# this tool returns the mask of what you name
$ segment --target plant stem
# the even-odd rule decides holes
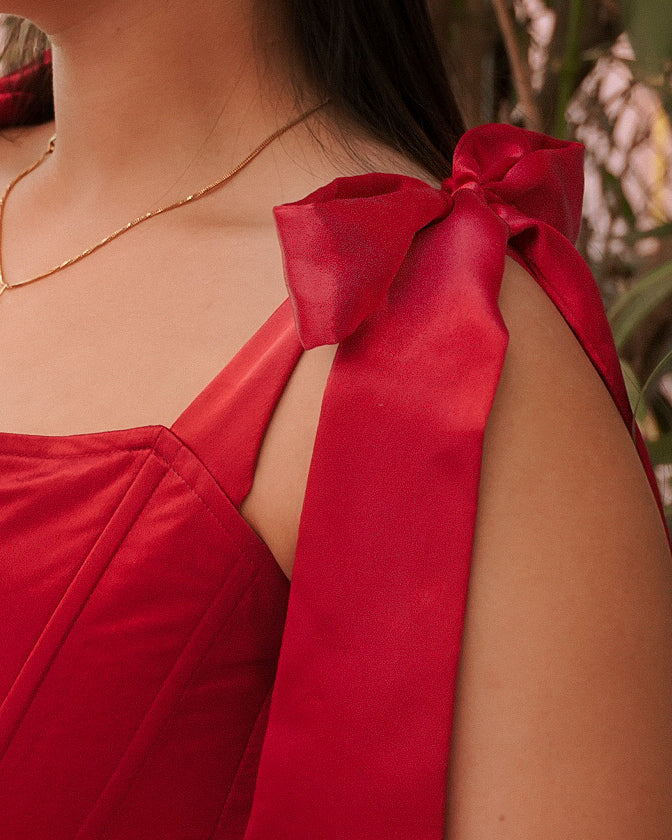
[[[504,43],[513,76],[514,84],[521,108],[523,112],[525,125],[532,130],[541,131],[543,125],[540,111],[537,104],[531,82],[528,63],[521,54],[516,36],[515,28],[507,7],[506,0],[491,0],[496,15],[498,24]]]
[[[566,110],[574,91],[574,85],[580,69],[580,49],[581,27],[583,12],[583,0],[570,0],[567,32],[563,57],[558,80],[558,91],[553,132],[556,137],[565,137],[567,132],[566,117]]]

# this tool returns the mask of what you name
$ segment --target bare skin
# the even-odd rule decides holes
[[[664,530],[626,429],[600,379],[544,293],[521,268],[509,262],[499,302],[510,333],[510,343],[502,378],[487,430],[476,537],[453,740],[453,763],[448,800],[447,840],[670,840],[672,827],[672,570]]]
[[[500,303],[512,338],[505,371],[487,432],[481,499],[455,727],[446,836],[450,840],[669,840],[672,823],[672,577],[668,552],[655,505],[610,399],[562,319],[524,271],[508,264]],[[202,202],[146,224],[69,270],[2,297],[0,301],[0,431],[60,435],[171,422],[286,296],[271,206],[297,199],[336,176],[360,171],[340,150],[328,108],[312,125],[327,146],[327,155],[305,127],[294,129],[220,192]],[[7,207],[2,255],[9,283],[20,282],[82,250],[142,211],[169,202],[218,177],[297,110],[273,46],[261,58],[251,33],[252,0],[69,0],[14,0],[11,12],[34,18],[54,40],[57,147],[52,159],[18,186]],[[291,576],[298,525],[324,386],[335,350],[328,347],[305,353],[268,430],[252,491],[242,512],[264,539],[287,575]],[[0,141],[0,176],[5,182],[40,155],[54,127],[46,125]],[[378,169],[414,170],[391,153],[357,137]]]

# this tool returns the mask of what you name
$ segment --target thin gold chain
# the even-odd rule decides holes
[[[41,165],[54,150],[56,141],[55,136],[51,138],[48,147],[38,160],[23,171],[9,183],[0,199],[0,296],[6,291],[31,284],[50,276],[84,259],[127,232],[152,218],[179,208],[206,196],[225,184],[247,166],[273,142],[294,127],[307,119],[328,103],[322,102],[291,120],[266,138],[239,163],[222,177],[191,194],[168,205],[150,211],[133,219],[98,242],[80,253],[41,273],[27,280],[12,284],[5,281],[2,262],[2,237],[5,205],[8,197],[17,184]]]

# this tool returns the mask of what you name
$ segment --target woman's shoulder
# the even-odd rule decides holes
[[[669,825],[670,697],[671,566],[664,527],[629,434],[602,382],[569,328],[534,278],[512,261],[506,261],[499,303],[509,334],[507,354],[486,431],[453,744],[449,838],[495,834],[505,819],[511,835],[523,838],[539,836],[540,819],[546,836],[663,837]],[[627,791],[646,790],[646,805],[633,810]],[[597,814],[595,826],[585,824],[588,813]],[[657,749],[642,749],[641,744],[655,744]]]

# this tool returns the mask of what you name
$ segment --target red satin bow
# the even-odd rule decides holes
[[[322,344],[336,344],[352,333],[382,300],[398,272],[416,234],[425,227],[444,218],[452,211],[454,193],[467,189],[474,191],[506,221],[514,235],[528,225],[530,219],[542,220],[572,241],[577,238],[581,217],[582,189],[582,147],[504,125],[490,125],[466,133],[456,148],[452,177],[443,182],[440,190],[412,177],[377,174],[338,179],[299,202],[277,208],[275,212],[283,244],[290,295],[301,340],[306,349]]]
[[[288,615],[247,840],[441,840],[452,713],[476,516],[483,437],[506,351],[507,335],[497,303],[507,250],[533,274],[565,316],[613,394],[627,424],[631,417],[619,366],[598,293],[587,268],[570,243],[578,231],[582,190],[581,147],[499,124],[469,131],[457,148],[453,175],[438,190],[414,178],[376,174],[338,180],[300,202],[275,210],[299,335],[305,347],[341,342],[326,389],[301,522]]]

